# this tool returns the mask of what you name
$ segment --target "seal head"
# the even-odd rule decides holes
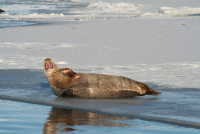
[[[56,77],[54,76],[61,75],[63,74],[59,73],[59,70],[57,66],[53,61],[52,59],[48,58],[44,60],[44,73],[47,79],[54,94],[58,96],[62,96],[60,95],[64,92],[63,90],[58,88],[55,83],[57,83],[58,80],[54,78]]]
[[[58,96],[61,96],[63,93],[64,92],[69,89],[79,76],[74,72],[71,69],[67,68],[61,68],[59,69],[55,63],[54,63],[52,59],[48,58],[44,60],[44,73],[47,79],[54,94]]]
[[[52,59],[48,58],[44,60],[44,72],[46,76],[47,77],[53,74],[53,72],[57,72],[59,70],[57,66],[53,61]]]

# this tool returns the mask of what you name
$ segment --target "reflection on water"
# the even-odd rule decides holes
[[[3,100],[0,99],[0,134],[41,134],[43,131],[43,134],[66,133],[70,132],[77,134],[82,133],[80,134],[87,133],[120,133],[127,134],[134,133],[139,134],[137,133],[147,134],[151,133],[164,134],[172,133],[181,134],[200,134],[200,129],[182,127],[175,125],[171,125],[169,124],[150,121],[145,121],[137,119],[132,119],[102,115],[93,113],[67,109],[56,108],[52,108],[48,106],[32,104],[25,103],[13,101]]]
[[[32,22],[18,21],[0,21],[0,28],[11,27],[21,26],[32,25],[37,24]]]
[[[49,118],[48,116],[47,121],[44,125],[43,132],[45,134],[54,133],[57,131],[65,132],[77,130],[72,126],[86,125],[89,126],[108,127],[113,127],[111,126],[119,127],[123,127],[131,125],[124,122],[118,122],[120,120],[129,120],[129,118],[119,117],[104,115],[88,112],[80,111],[71,109],[53,108],[52,109],[49,114]],[[118,121],[116,121],[117,119]]]

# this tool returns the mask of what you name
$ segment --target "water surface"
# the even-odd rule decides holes
[[[175,134],[199,133],[200,131],[199,129],[181,127],[176,125],[170,125],[168,124],[141,120],[137,119],[123,117],[119,117],[94,113],[90,112],[86,112],[72,109],[54,108],[49,106],[38,105],[12,101],[4,100],[0,100],[0,133],[5,134],[33,134],[37,133],[37,134],[41,133],[45,134],[54,133],[77,133],[75,134],[82,133],[122,133],[126,134],[133,133],[140,133],[144,134],[149,133],[177,133]]]

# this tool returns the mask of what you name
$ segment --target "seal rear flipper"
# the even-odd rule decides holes
[[[145,94],[143,93],[138,96],[149,95],[155,95],[162,94],[162,93],[157,91],[150,88],[146,85],[142,83],[138,82],[138,86],[139,85],[141,89],[145,91]]]
[[[75,77],[76,73],[71,70],[72,69],[66,68],[62,68],[58,70],[60,71],[58,72],[61,72],[65,75],[72,78]]]
[[[155,95],[162,94],[162,92],[159,92],[154,90],[150,88],[149,88],[147,92],[145,93],[148,95]]]

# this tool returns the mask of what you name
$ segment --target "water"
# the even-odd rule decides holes
[[[152,122],[129,118],[122,117],[118,117],[94,113],[75,110],[71,109],[55,108],[48,106],[44,106],[40,105],[16,102],[5,100],[0,100],[0,108],[1,106],[0,113],[1,113],[0,118],[0,134],[19,134],[30,133],[28,134],[37,133],[41,133],[45,134],[54,133],[77,133],[75,134],[82,133],[122,133],[126,134],[133,133],[164,133],[162,134],[169,133],[183,134],[192,133],[199,133],[200,131],[199,129],[180,127],[175,125],[171,125],[163,123]]]
[[[35,23],[28,22],[22,21],[0,21],[0,28],[11,27],[21,26],[32,25],[37,24]]]

